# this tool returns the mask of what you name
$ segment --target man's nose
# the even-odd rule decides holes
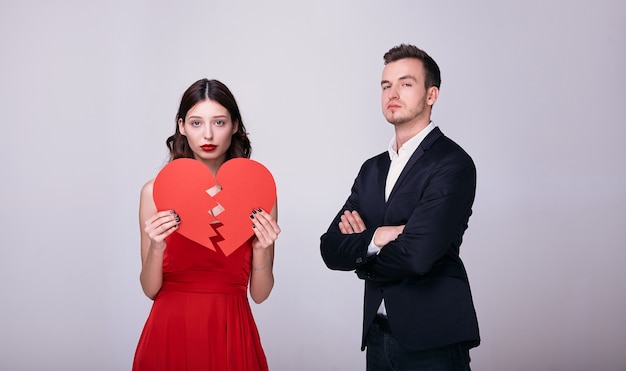
[[[391,100],[396,99],[399,97],[397,88],[394,86],[392,86],[387,89],[388,95],[388,99]]]

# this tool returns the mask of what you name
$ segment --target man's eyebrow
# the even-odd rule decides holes
[[[397,79],[400,80],[405,80],[409,79],[414,81],[418,81],[417,80],[413,75],[404,75]],[[390,81],[386,80],[382,80],[381,83],[381,85],[388,84],[390,84]]]
[[[407,75],[400,77],[399,80],[403,80],[410,79],[416,81],[416,78],[412,75]]]

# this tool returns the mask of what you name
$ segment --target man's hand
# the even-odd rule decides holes
[[[403,231],[405,225],[400,225],[398,226],[383,226],[376,229],[374,236],[374,241],[373,239],[374,244],[380,248],[382,248],[390,242],[396,239]]]
[[[348,211],[347,209],[341,217],[339,224],[339,229],[342,234],[349,234],[360,233],[366,230],[366,227],[358,212],[356,211]]]

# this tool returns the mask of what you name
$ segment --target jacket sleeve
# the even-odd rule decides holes
[[[356,211],[360,212],[359,191],[358,180],[363,170],[363,166],[351,189],[351,193],[346,202],[337,214],[331,223],[326,233],[323,234],[320,239],[320,249],[323,260],[328,268],[335,270],[351,271],[366,263],[367,259],[367,250],[373,236],[374,230],[370,228],[364,215],[361,215],[364,219],[367,228],[364,232],[356,234],[342,234],[338,227],[341,216],[345,210]]]
[[[407,278],[425,275],[435,269],[445,269],[444,255],[457,260],[463,234],[466,229],[475,195],[476,179],[475,165],[465,153],[457,152],[439,162],[430,174],[430,178],[421,196],[406,223],[402,234],[382,248],[381,252],[357,270],[357,274],[360,278],[379,282],[396,282]]]

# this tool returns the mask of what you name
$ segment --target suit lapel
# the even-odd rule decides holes
[[[380,202],[383,207],[385,203],[385,194],[386,180],[389,172],[391,161],[388,152],[384,152],[379,158],[378,161],[377,166],[379,170],[379,174],[377,180],[376,189],[381,191],[375,193],[380,195]]]
[[[435,127],[423,140],[414,152],[399,176],[389,196],[388,202],[394,196],[397,190],[410,172],[413,167],[425,153],[427,151],[428,151],[436,140],[443,136],[443,135],[439,128]],[[383,188],[384,190],[384,183]]]

